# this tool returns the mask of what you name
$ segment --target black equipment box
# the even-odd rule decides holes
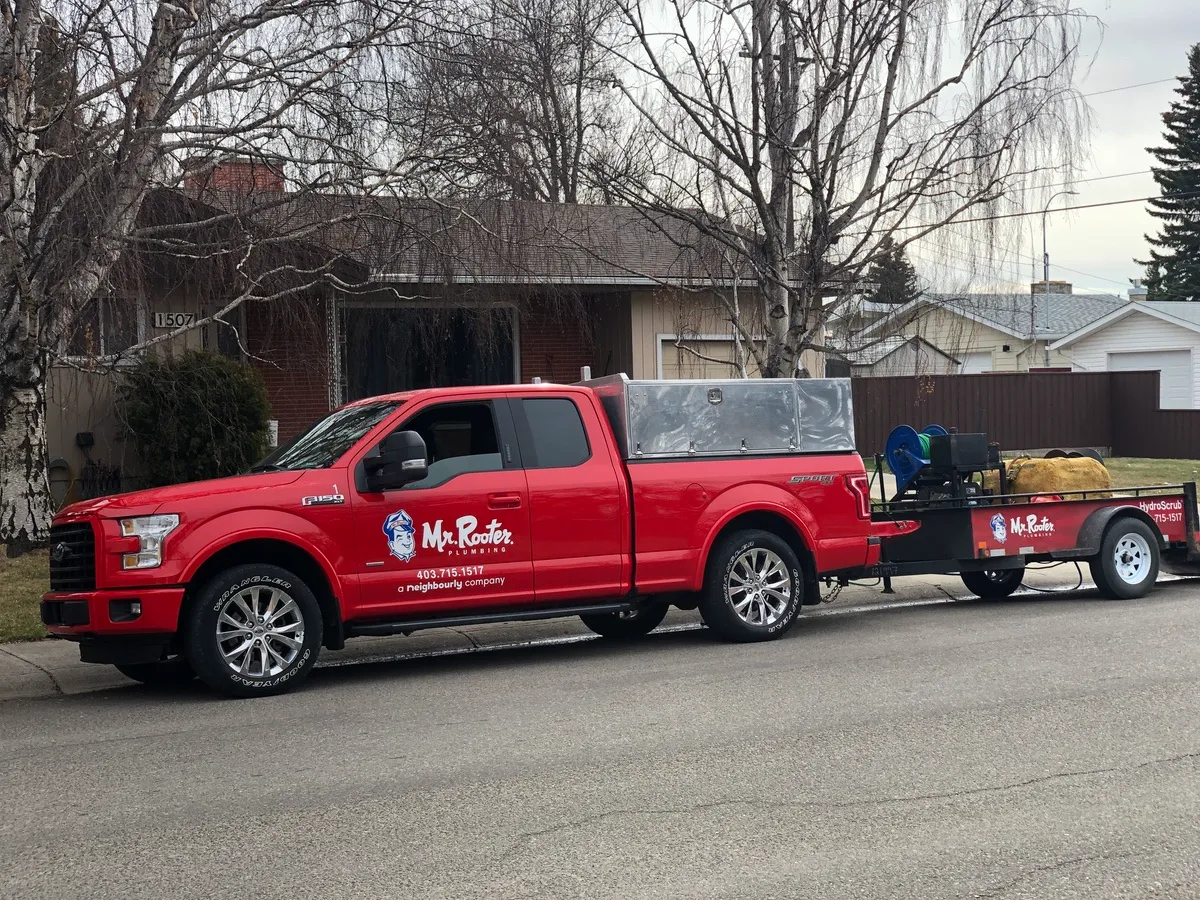
[[[934,435],[930,437],[930,466],[936,469],[955,469],[961,471],[978,471],[989,467],[989,449],[987,435],[980,433],[951,433],[944,435]]]

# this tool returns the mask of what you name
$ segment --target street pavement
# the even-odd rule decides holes
[[[58,644],[6,645],[38,660],[57,687],[0,703],[0,898],[617,898],[1200,897],[1200,581],[1177,581],[1138,601],[1110,603],[1087,591],[995,602],[953,601],[948,581],[889,598],[858,587],[829,607],[809,611],[783,641],[754,645],[722,645],[696,626],[694,614],[675,613],[667,630],[635,643],[617,644],[523,627],[377,643],[334,656],[294,695],[245,701],[220,700],[199,687],[170,693],[68,673]]]

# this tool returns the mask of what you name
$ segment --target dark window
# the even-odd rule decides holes
[[[427,478],[408,484],[405,489],[420,489],[438,486],[460,474],[501,470],[503,466],[491,403],[443,404],[426,410],[400,426],[400,430],[416,431],[425,441],[429,466]]]
[[[578,409],[572,401],[562,398],[535,398],[521,400],[529,432],[528,436],[533,458],[525,460],[527,468],[567,468],[577,466],[586,461],[591,455],[586,433]]]
[[[137,307],[134,301],[116,298],[99,298],[88,301],[77,310],[70,325],[65,349],[68,356],[89,358],[99,356],[110,356],[122,353],[138,343]]]

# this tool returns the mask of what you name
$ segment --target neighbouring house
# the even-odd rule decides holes
[[[870,342],[885,336],[919,338],[943,356],[958,361],[957,373],[1013,372],[1072,365],[1070,356],[1057,349],[1057,342],[1100,319],[1129,306],[1128,300],[1110,294],[1074,294],[1070,283],[1052,282],[1050,292],[1023,294],[929,294],[907,304],[882,311],[850,339],[849,346],[869,346]],[[1032,288],[1045,290],[1046,284],[1036,282]]]
[[[584,365],[596,376],[624,372],[634,378],[730,377],[739,373],[737,344],[716,292],[738,291],[742,301],[753,303],[754,287],[727,268],[702,235],[677,220],[648,218],[630,207],[495,201],[460,203],[309,193],[290,199],[282,172],[263,162],[234,160],[194,172],[187,182],[184,207],[200,217],[214,213],[248,234],[266,274],[289,268],[325,271],[331,276],[301,290],[277,290],[275,299],[250,301],[216,324],[199,328],[158,346],[155,352],[202,346],[251,362],[265,378],[280,441],[287,440],[332,408],[346,401],[378,393],[455,384],[577,380]],[[139,266],[140,278],[117,286],[82,316],[49,385],[48,438],[60,500],[138,486],[138,462],[121,435],[114,402],[121,366],[96,369],[88,360],[115,353],[224,307],[231,295],[221,276],[202,267]],[[804,365],[822,375],[820,356],[808,353]]]
[[[855,349],[843,351],[840,358],[826,358],[825,373],[831,377],[897,376],[957,374],[961,366],[961,361],[944,352],[919,336],[898,335],[875,340]]]
[[[1069,361],[1073,370],[1089,372],[1154,370],[1159,372],[1159,407],[1165,409],[1200,409],[1200,303],[1135,300],[1083,325],[1052,344],[1050,351]],[[1136,284],[1130,296],[1144,296]]]

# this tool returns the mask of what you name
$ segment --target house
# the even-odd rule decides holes
[[[577,380],[584,365],[596,375],[624,372],[635,378],[736,376],[737,343],[718,296],[734,292],[752,304],[754,285],[728,266],[700,232],[677,220],[649,218],[630,207],[499,201],[457,203],[321,193],[290,196],[281,172],[262,162],[233,160],[189,176],[185,193],[196,214],[236,224],[248,252],[267,255],[258,270],[322,272],[302,285],[274,284],[224,318],[159,345],[158,351],[204,346],[250,362],[263,374],[281,442],[341,403],[372,394],[440,385]],[[91,358],[118,353],[189,320],[201,319],[228,304],[234,288],[208,272],[169,269],[119,286],[80,317],[49,385],[48,436],[60,497],[110,490],[119,474],[122,490],[138,486],[138,460],[123,440],[114,402],[120,368],[89,366]],[[819,372],[820,358],[810,353],[809,370]],[[241,253],[223,253],[238,263]]]
[[[1118,296],[1103,294],[1074,294],[1070,283],[1054,282],[1052,292],[1021,294],[928,294],[912,302],[886,311],[855,335],[851,343],[863,346],[884,336],[918,337],[944,355],[959,360],[958,373],[1011,372],[1071,365],[1070,357],[1055,348],[1055,342],[1130,304]],[[1032,287],[1045,288],[1040,282]]]
[[[899,376],[957,374],[961,366],[961,361],[944,352],[919,336],[896,335],[872,341],[859,348],[843,351],[840,359],[830,358],[826,359],[825,374],[831,377]]]
[[[1160,372],[1160,409],[1200,409],[1200,303],[1137,300],[1121,306],[1065,335],[1051,345],[1051,352],[1069,361],[1074,371],[1134,371],[1155,370]],[[1130,296],[1143,296],[1136,285]]]

